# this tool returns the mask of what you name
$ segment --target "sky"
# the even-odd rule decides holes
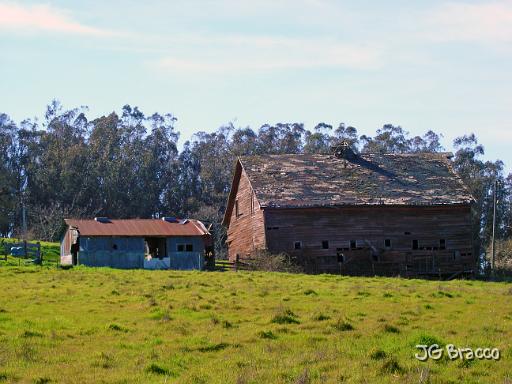
[[[371,1],[285,0],[87,1],[0,1],[0,110],[18,122],[26,118],[43,117],[45,106],[53,99],[58,99],[68,108],[84,105],[89,107],[88,117],[97,117],[120,109],[125,104],[137,106],[145,113],[171,113],[176,116],[181,144],[197,131],[210,132],[232,121],[236,126],[258,128],[264,123],[301,122],[310,130],[321,121],[337,126],[341,122],[355,126],[360,134],[374,135],[376,129],[387,123],[399,125],[415,136],[433,130],[443,134],[443,144],[448,151],[455,137],[473,132],[486,149],[485,160],[502,159],[507,165],[507,173],[512,170],[512,0],[494,1]]]

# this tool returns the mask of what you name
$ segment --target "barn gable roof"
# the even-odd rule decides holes
[[[135,219],[113,220],[115,219],[97,220],[65,219],[65,223],[70,227],[78,228],[81,236],[127,236],[132,237],[155,236],[163,237],[182,236],[198,236],[209,235],[209,233],[201,221],[192,219],[182,220],[176,220],[172,222],[159,219]]]
[[[452,167],[450,153],[377,154],[376,154],[358,154],[348,159],[333,155],[317,154],[295,154],[256,156],[245,156],[238,159],[226,216],[230,211],[231,201],[236,191],[237,179],[243,170],[247,174],[260,206],[289,208],[342,206],[349,205],[450,205],[471,203],[473,198]],[[229,218],[225,217],[224,222],[228,224]]]

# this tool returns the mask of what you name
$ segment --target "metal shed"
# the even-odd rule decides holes
[[[183,270],[204,269],[206,259],[213,256],[213,247],[210,233],[201,221],[192,219],[180,219],[169,217],[165,217],[161,219],[132,219],[116,220],[102,217],[98,217],[92,220],[65,219],[66,229],[61,240],[61,264],[84,265],[98,267],[107,267],[127,269],[179,269]]]

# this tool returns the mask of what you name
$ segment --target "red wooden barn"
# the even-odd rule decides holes
[[[227,229],[227,242],[230,260],[244,259],[257,250],[265,249],[273,253],[286,253],[303,266],[308,273],[374,274],[411,276],[426,275],[453,275],[472,272],[476,266],[476,256],[473,249],[471,215],[473,197],[453,170],[449,153],[379,154],[356,154],[346,146],[340,146],[331,154],[291,154],[240,157],[236,163],[233,182],[223,222]]]

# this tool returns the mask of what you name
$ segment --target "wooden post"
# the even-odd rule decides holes
[[[40,242],[37,242],[37,247],[38,261],[41,266],[42,266],[43,260],[42,255]]]
[[[491,273],[493,277],[495,274],[495,238],[496,216],[496,202],[497,190],[498,182],[496,178],[495,182],[493,194],[493,212],[492,233],[492,240],[491,245],[492,249],[491,262]]]

